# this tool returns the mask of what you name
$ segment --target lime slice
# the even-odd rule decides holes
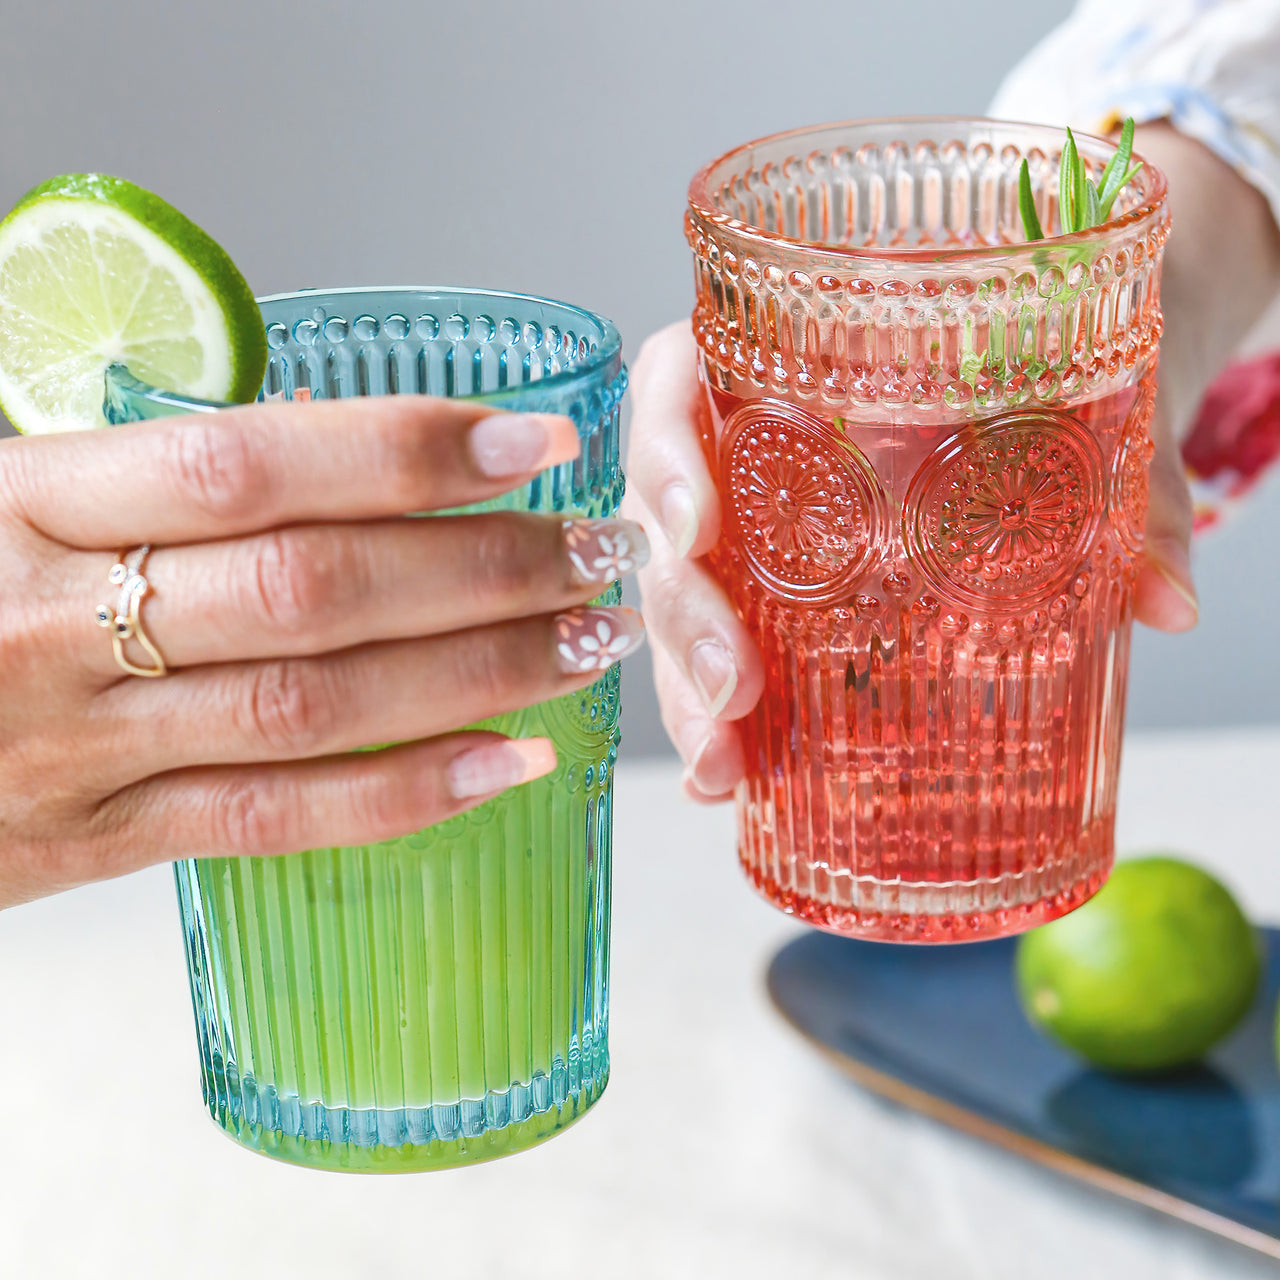
[[[229,257],[205,232],[157,196],[120,178],[76,173],[55,178],[30,191],[0,224],[0,407],[17,429],[30,434],[103,427],[104,371],[113,363],[124,363],[135,377],[164,389],[203,399],[242,402],[257,396],[266,362],[265,333],[252,292]]]
[[[1021,937],[1017,952],[1017,981],[1024,1010],[1034,1024],[1097,1066],[1115,1071],[1156,1071],[1194,1062],[1237,1024],[1250,1007],[1259,980],[1261,959],[1259,938],[1230,892],[1208,872],[1173,856],[1150,856],[1120,863],[1100,893],[1076,911]]]

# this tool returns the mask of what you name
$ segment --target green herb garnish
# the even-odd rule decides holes
[[[1130,117],[1125,120],[1119,145],[1103,172],[1100,184],[1096,185],[1086,174],[1084,164],[1070,129],[1066,130],[1066,143],[1062,151],[1059,174],[1059,207],[1062,234],[1068,234],[1103,224],[1109,217],[1114,203],[1123,188],[1140,170],[1141,162],[1131,163],[1135,121]],[[1038,216],[1033,195],[1028,162],[1023,159],[1019,175],[1019,207],[1027,240],[1044,239],[1045,234]]]
[[[1028,161],[1024,158],[1021,163],[1019,179],[1019,206],[1026,239],[1032,240],[1045,238],[1037,211],[1031,184]]]

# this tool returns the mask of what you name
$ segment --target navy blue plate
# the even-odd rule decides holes
[[[1280,1077],[1272,1034],[1280,983],[1280,930],[1267,929],[1267,975],[1246,1021],[1197,1068],[1159,1077],[1124,1078],[1091,1070],[1032,1030],[1017,1005],[1013,979],[1014,939],[959,946],[909,946],[864,942],[813,932],[786,946],[775,958],[768,973],[769,994],[784,1017],[858,1082],[884,1096],[1048,1165],[1280,1258]]]

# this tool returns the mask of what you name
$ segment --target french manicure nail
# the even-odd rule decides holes
[[[557,761],[554,745],[546,738],[510,739],[464,750],[451,761],[446,772],[446,782],[452,796],[457,799],[468,799],[496,793],[545,775],[555,768]]]
[[[636,610],[624,607],[606,608],[588,607],[568,611],[556,616],[553,625],[557,663],[564,674],[581,674],[604,671],[637,650],[643,642],[645,633],[643,620]]]
[[[691,677],[709,715],[715,720],[725,708],[737,687],[738,675],[733,656],[727,648],[717,641],[703,640],[695,644],[690,653],[690,671]]]
[[[1162,558],[1153,558],[1152,562],[1160,575],[1186,605],[1189,612],[1188,616],[1181,620],[1187,627],[1194,626],[1199,618],[1199,609],[1198,600],[1190,583],[1190,568],[1189,559],[1180,549],[1168,559],[1178,559],[1182,563],[1176,568]]]
[[[682,558],[688,555],[696,539],[698,528],[698,516],[692,493],[686,485],[673,483],[665,489],[661,497],[659,514],[663,529],[677,556]]]
[[[682,775],[682,784],[686,789],[691,789],[701,794],[706,794],[698,782],[698,768],[704,755],[712,742],[712,735],[709,731],[701,740],[699,744],[688,761]]]
[[[487,478],[500,479],[536,472],[577,457],[580,451],[579,437],[571,419],[557,415],[502,413],[482,418],[471,426],[468,439],[470,450],[477,467]]]
[[[575,519],[564,522],[563,529],[567,553],[576,580],[583,585],[608,584],[643,567],[650,558],[650,547],[643,529],[637,522],[621,519]]]
[[[732,771],[732,763],[722,750],[718,755],[709,751],[717,737],[712,729],[708,729],[689,759],[682,776],[682,782],[687,792],[691,791],[705,799],[716,799],[733,791],[741,775]]]

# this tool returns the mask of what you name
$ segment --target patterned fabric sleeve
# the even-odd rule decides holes
[[[1219,155],[1266,196],[1280,224],[1280,0],[1080,0],[1070,17],[1043,40],[1006,78],[990,108],[992,116],[1077,127],[1104,135],[1130,114],[1140,123],[1163,118]],[[1280,457],[1280,358],[1280,354],[1230,365],[1207,394],[1182,451],[1191,477],[1198,529],[1212,526]]]
[[[1280,222],[1280,0],[1081,0],[1068,20],[1046,37],[1006,78],[990,108],[993,116],[1071,125],[1093,133],[1105,133],[1128,114],[1141,122],[1164,118],[1217,153],[1267,196]]]

